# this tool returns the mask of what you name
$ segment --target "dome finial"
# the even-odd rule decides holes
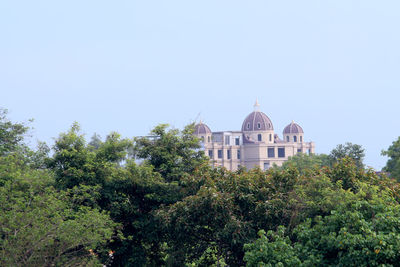
[[[258,102],[258,99],[256,99],[256,101],[254,105],[254,111],[259,111],[259,108],[260,106]]]

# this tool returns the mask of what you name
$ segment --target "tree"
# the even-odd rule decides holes
[[[80,133],[79,125],[75,123],[67,133],[62,133],[55,143],[53,156],[49,161],[48,166],[55,172],[57,188],[75,192],[75,202],[82,206],[100,209],[109,213],[114,222],[120,223],[122,236],[114,238],[110,245],[115,252],[114,264],[124,266],[143,266],[147,264],[163,265],[163,233],[158,221],[154,216],[155,211],[162,205],[167,205],[174,203],[183,197],[177,182],[166,182],[160,173],[154,171],[155,167],[146,161],[139,165],[129,158],[128,152],[133,146],[132,140],[124,139],[116,132],[110,133],[104,142],[97,142],[97,147],[86,143],[84,135]],[[169,135],[172,140],[180,140],[180,150],[190,154],[190,149],[184,147],[187,136],[180,137]],[[152,152],[160,147],[152,147],[148,151]]]
[[[330,166],[330,160],[328,155],[324,154],[310,154],[310,155],[302,153],[299,153],[291,157],[289,157],[288,161],[284,162],[281,167],[282,169],[286,169],[290,167],[294,167],[295,168],[302,174],[303,174],[307,171],[319,170],[321,168],[325,166]]]
[[[116,225],[105,212],[100,212],[96,209],[79,205],[73,200],[78,198],[71,192],[59,191],[54,188],[54,180],[53,173],[43,169],[35,169],[30,165],[25,163],[18,155],[11,154],[0,158],[0,266],[7,266],[90,266],[100,264],[99,258],[94,254],[98,250],[102,250],[110,240],[115,230]]]
[[[258,234],[259,238],[255,241],[253,243],[245,244],[244,248],[246,252],[244,258],[245,263],[246,261],[246,266],[253,267],[266,266],[264,267],[281,266],[295,267],[301,265],[301,262],[297,255],[297,251],[293,248],[291,240],[285,235],[285,227],[280,226],[275,234],[271,229],[266,235],[264,230],[260,230]]]
[[[24,148],[23,143],[26,134],[29,128],[23,123],[14,123],[8,120],[7,116],[8,112],[7,109],[0,108],[0,156],[6,155],[7,153],[14,152],[19,149],[20,150]]]
[[[385,167],[384,166],[383,171],[390,173],[390,176],[400,181],[400,135],[397,140],[394,141],[390,147],[386,151],[382,151],[382,155],[390,157],[389,158]]]
[[[208,160],[200,149],[200,143],[198,138],[193,135],[194,128],[193,124],[186,126],[182,132],[177,129],[171,129],[167,130],[168,126],[167,124],[161,124],[153,129],[150,134],[151,138],[146,137],[136,138],[134,150],[138,159],[144,159],[153,166],[155,171],[160,173],[167,181],[177,181],[186,173],[191,173],[202,165],[208,164]]]
[[[102,143],[101,136],[99,134],[95,133],[94,133],[90,140],[89,145],[92,146],[93,151],[94,150],[98,149],[101,145]]]
[[[363,182],[359,182],[359,192],[355,194],[351,191],[340,189],[341,197],[327,215],[311,216],[291,230],[287,228],[278,227],[278,234],[269,233],[270,239],[262,235],[258,240],[252,242],[245,246],[246,253],[244,258],[248,266],[307,266],[397,266],[400,259],[398,252],[400,248],[400,205],[392,196],[391,188],[376,186]]]
[[[334,149],[333,149],[329,155],[330,160],[332,165],[340,159],[347,157],[351,158],[355,163],[358,168],[362,168],[364,167],[363,160],[365,156],[365,151],[362,147],[361,145],[353,144],[349,142],[348,142],[343,145],[344,144],[340,144]]]

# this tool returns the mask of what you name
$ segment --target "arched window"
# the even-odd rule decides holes
[[[258,141],[262,141],[262,135],[260,134],[258,134]]]
[[[293,136],[293,141],[296,142],[297,142],[297,136]]]
[[[261,123],[259,121],[257,124],[258,129],[261,129]]]
[[[287,136],[286,139],[287,142],[289,142],[289,136]]]
[[[302,136],[300,136],[300,141],[302,144],[303,141]]]
[[[250,123],[247,123],[247,129],[250,129]]]
[[[272,142],[272,134],[269,134],[269,141]]]
[[[204,144],[204,136],[201,136],[201,140]]]
[[[208,137],[208,143],[210,143],[210,139],[211,139],[209,135]]]

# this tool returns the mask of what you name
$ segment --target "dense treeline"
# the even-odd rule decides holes
[[[400,167],[400,137],[384,154],[390,157],[384,170],[390,174],[390,179],[384,174],[379,175],[363,166],[364,151],[361,146],[348,143],[338,146],[328,155],[297,155],[282,166],[263,171],[259,169],[231,171],[210,168],[190,125],[181,131],[162,125],[155,127],[150,138],[125,139],[115,132],[108,135],[104,141],[96,134],[88,144],[76,123],[69,131],[60,135],[51,149],[42,143],[34,152],[25,145],[24,139],[29,129],[26,124],[9,122],[5,109],[0,112],[0,266],[258,266],[323,266],[327,265],[396,266],[400,259],[400,188],[397,180]]]

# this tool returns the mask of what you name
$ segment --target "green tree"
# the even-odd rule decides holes
[[[258,234],[260,238],[253,242],[254,243],[245,244],[244,248],[246,252],[244,258],[245,263],[246,261],[246,266],[251,267],[258,267],[263,266],[267,267],[280,266],[291,266],[295,267],[301,265],[301,262],[297,255],[297,251],[293,248],[291,240],[285,235],[285,227],[280,226],[276,233],[270,230],[265,236],[265,230],[260,230]]]
[[[363,160],[365,156],[365,151],[362,147],[362,146],[357,144],[353,144],[349,142],[346,143],[337,145],[335,149],[333,149],[329,155],[330,160],[332,165],[340,159],[347,157],[351,158],[355,163],[358,168],[364,168]]]
[[[10,121],[7,117],[8,112],[7,109],[0,108],[0,156],[3,156],[10,152],[14,152],[17,150],[22,150],[26,148],[23,144],[25,136],[30,128],[23,123],[15,123]]]
[[[325,166],[330,166],[330,159],[328,155],[324,154],[310,154],[310,155],[302,153],[299,153],[291,157],[289,157],[288,161],[284,162],[281,167],[282,169],[286,169],[290,167],[293,167],[297,169],[301,174],[305,174],[306,171],[310,171],[317,170]]]
[[[299,172],[293,168],[285,171],[277,170],[272,170],[266,173],[257,168],[249,171],[242,170],[235,173],[222,169],[200,170],[185,180],[185,185],[190,188],[200,188],[193,195],[187,196],[183,200],[169,206],[158,212],[158,217],[163,221],[166,228],[167,238],[171,256],[178,265],[182,265],[186,262],[194,262],[199,261],[203,254],[211,247],[216,246],[217,259],[222,259],[230,266],[243,266],[243,245],[255,239],[259,228],[270,229],[282,224],[289,224],[292,218],[290,197],[298,180]]]
[[[263,236],[245,246],[246,253],[244,258],[248,266],[273,266],[277,264],[284,266],[396,266],[399,260],[398,251],[400,244],[400,206],[398,200],[398,185],[383,177],[379,177],[372,171],[359,169],[349,157],[341,160],[331,168],[327,168],[312,177],[305,177],[298,180],[290,200],[292,204],[291,213],[297,217],[285,230],[285,236],[282,230],[278,230],[277,234],[270,233],[269,239]],[[285,260],[296,260],[297,263],[286,263]]]
[[[99,134],[95,133],[94,133],[91,138],[90,142],[89,143],[90,147],[91,145],[93,150],[94,150],[98,149],[101,145],[102,143],[101,136]]]
[[[400,137],[398,137],[398,139],[393,142],[391,146],[389,146],[388,150],[386,150],[382,151],[382,155],[390,157],[389,158],[385,167],[384,166],[383,171],[390,173],[390,176],[400,181]]]
[[[155,171],[160,173],[167,181],[179,181],[185,173],[191,173],[196,169],[205,164],[208,164],[208,160],[200,149],[200,143],[198,138],[193,135],[194,128],[193,124],[186,126],[181,132],[177,129],[168,129],[168,124],[162,124],[156,127],[150,132],[151,137],[146,137],[136,138],[135,143],[135,153],[137,158],[146,160],[153,166]]]
[[[48,165],[55,173],[57,187],[75,194],[74,202],[78,205],[99,208],[110,213],[111,218],[116,222],[120,223],[122,236],[116,237],[110,245],[115,252],[114,264],[124,266],[143,266],[152,264],[156,266],[163,264],[163,235],[158,221],[154,216],[155,211],[162,205],[168,205],[181,199],[182,194],[178,182],[166,182],[159,172],[154,171],[155,167],[146,160],[139,165],[129,158],[128,152],[133,146],[132,140],[124,139],[117,133],[113,132],[109,134],[104,142],[97,142],[97,148],[87,143],[77,124],[74,124],[68,132],[60,134],[53,148],[54,153]],[[190,136],[167,136],[173,140],[181,140],[181,146],[185,146],[185,141]],[[191,152],[180,146],[181,151],[186,151],[189,156]],[[160,147],[152,147],[152,149],[160,149]],[[184,172],[179,173],[184,176]]]
[[[96,209],[79,205],[74,200],[78,199],[73,192],[58,191],[53,186],[55,182],[52,172],[45,169],[36,169],[31,164],[27,164],[23,157],[14,153],[6,156],[0,156],[0,262],[0,266],[52,266],[71,265],[78,266],[99,265],[101,260],[94,253],[99,250],[104,250],[106,243],[110,241],[115,229],[116,225],[105,212],[100,212]]]

